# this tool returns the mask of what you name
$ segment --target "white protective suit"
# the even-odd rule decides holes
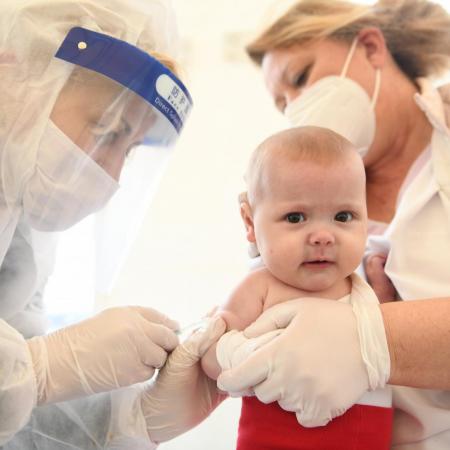
[[[450,261],[450,86],[444,86],[437,90],[426,80],[420,80],[421,94],[416,94],[415,100],[433,126],[433,132],[430,146],[425,150],[431,156],[405,191],[394,219],[382,237],[371,237],[370,247],[376,250],[389,249],[385,270],[398,291],[400,298],[410,300],[428,298],[449,297]],[[396,409],[394,421],[393,450],[446,450],[450,448],[450,392],[393,386],[393,404]]]
[[[171,55],[177,37],[173,15],[169,0],[17,0],[0,4],[0,340],[0,444],[6,449],[146,449],[155,447],[149,441],[144,417],[136,398],[142,390],[142,385],[78,400],[35,408],[37,386],[30,353],[24,337],[45,333],[46,325],[42,312],[42,292],[53,265],[53,253],[57,231],[63,230],[102,207],[119,186],[98,151],[107,145],[106,139],[116,139],[111,130],[117,126],[117,112],[133,115],[133,123],[150,132],[142,133],[141,147],[169,144],[180,131],[188,109],[181,109],[180,99],[190,107],[190,98],[183,89],[168,91],[177,85],[169,75],[161,76],[158,93],[159,111],[150,101],[155,83],[127,81],[123,63],[114,68],[116,78],[102,72],[122,49],[148,60],[148,55],[137,49]],[[79,142],[61,132],[50,117],[63,90],[86,80],[98,87],[98,93],[109,99],[95,126],[103,130],[95,143],[82,141],[83,129],[79,133]],[[61,121],[69,124],[72,110],[63,108]],[[82,64],[71,60],[78,51],[84,60]],[[90,39],[74,41],[72,32]],[[133,73],[145,73],[146,65]],[[164,127],[169,121],[170,137]],[[57,216],[58,211],[64,211],[65,216]]]

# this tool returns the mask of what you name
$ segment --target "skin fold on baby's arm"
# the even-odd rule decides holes
[[[227,331],[234,330],[243,330],[254,321],[262,314],[265,300],[268,292],[268,282],[267,269],[259,269],[249,273],[243,281],[238,285],[224,304],[217,313],[224,319],[227,325]],[[201,360],[201,364],[204,371],[210,378],[216,380],[221,373],[221,369],[216,357],[216,343],[208,349],[208,350]]]

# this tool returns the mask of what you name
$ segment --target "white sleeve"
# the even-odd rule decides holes
[[[363,259],[361,263],[355,271],[363,280],[367,281],[367,279],[364,268],[366,259],[369,255],[373,253],[377,253],[385,255],[388,255],[390,250],[390,241],[386,233],[380,235],[369,235],[367,240],[364,254]]]
[[[46,405],[34,408],[29,421],[17,435],[0,449],[3,450],[22,450],[26,449],[43,450],[60,450],[64,449],[79,450],[155,450],[158,446],[152,443],[148,436],[144,417],[140,405],[140,395],[143,387],[137,385],[116,391],[99,394],[74,400]]]
[[[386,233],[382,235],[369,235],[366,246],[365,254],[374,253],[388,254],[390,250],[390,241]]]
[[[31,412],[36,404],[36,382],[30,353],[24,337],[4,321],[0,319],[0,445],[4,444],[14,436],[19,430],[25,426],[29,419]]]

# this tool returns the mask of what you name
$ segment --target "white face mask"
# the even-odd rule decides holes
[[[317,81],[289,104],[285,110],[285,115],[293,126],[316,126],[328,128],[343,136],[355,145],[361,157],[365,156],[374,139],[376,124],[374,108],[377,100],[380,84],[380,70],[376,68],[374,93],[371,100],[363,88],[356,82],[346,77],[347,71],[358,41],[355,37],[340,76],[327,76]]]
[[[50,119],[39,145],[34,172],[24,187],[23,200],[23,208],[25,219],[33,229],[41,231],[60,231],[70,227],[92,213],[103,207],[117,190],[119,186],[117,182],[62,132]]]

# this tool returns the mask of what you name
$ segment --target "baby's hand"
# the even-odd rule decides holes
[[[399,297],[394,286],[384,271],[387,255],[383,254],[374,254],[369,255],[365,260],[364,267],[367,278],[368,281],[378,298],[380,303],[383,303],[395,300]]]

